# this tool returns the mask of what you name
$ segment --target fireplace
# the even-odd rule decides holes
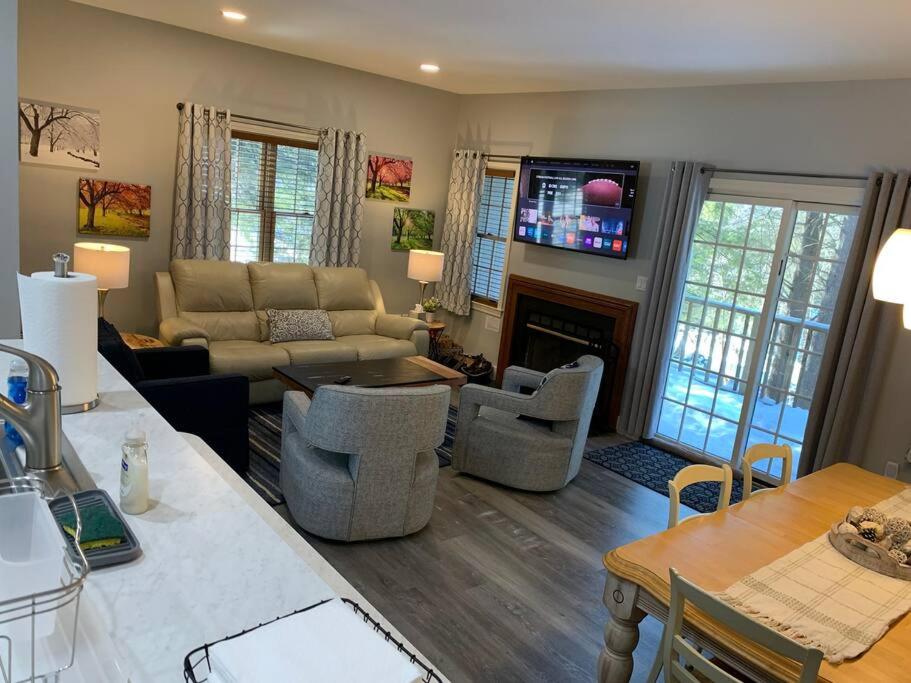
[[[511,275],[508,281],[502,333],[499,350],[497,382],[501,384],[503,372],[509,365],[518,365],[545,372],[587,354],[600,357],[605,364],[602,382],[592,421],[592,432],[612,431],[616,428],[637,307],[634,302],[518,276]]]

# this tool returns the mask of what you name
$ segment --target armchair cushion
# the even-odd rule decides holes
[[[159,326],[159,337],[166,343],[171,346],[180,346],[184,340],[192,338],[198,338],[209,339],[209,334],[200,326],[185,318],[177,317],[172,317],[162,321]]]
[[[425,330],[429,328],[426,322],[415,318],[385,314],[379,314],[376,320],[376,334],[397,339],[407,340],[411,340],[412,334],[417,330]]]

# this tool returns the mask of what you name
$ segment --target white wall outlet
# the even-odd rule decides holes
[[[885,476],[890,478],[897,479],[899,472],[899,463],[892,461],[888,461],[885,466],[884,473]]]
[[[501,320],[499,317],[491,316],[486,316],[485,325],[485,329],[489,331],[499,333],[501,329]]]
[[[648,284],[648,278],[644,276],[637,276],[636,281],[635,289],[638,291],[646,291]]]

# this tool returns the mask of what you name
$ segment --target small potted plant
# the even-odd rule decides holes
[[[425,300],[422,304],[424,312],[424,318],[427,323],[433,322],[435,312],[439,309],[441,303],[439,299],[435,297],[432,297]]]

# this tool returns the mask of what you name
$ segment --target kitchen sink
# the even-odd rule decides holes
[[[81,461],[67,438],[63,434],[61,444],[62,466],[49,470],[29,470],[28,474],[43,480],[48,484],[51,493],[67,491],[73,493],[79,491],[97,488],[94,480]],[[9,479],[27,474],[23,466],[24,456],[24,451],[21,447],[17,450],[6,436],[0,431],[0,479]],[[10,492],[14,489],[0,487],[0,492]]]

